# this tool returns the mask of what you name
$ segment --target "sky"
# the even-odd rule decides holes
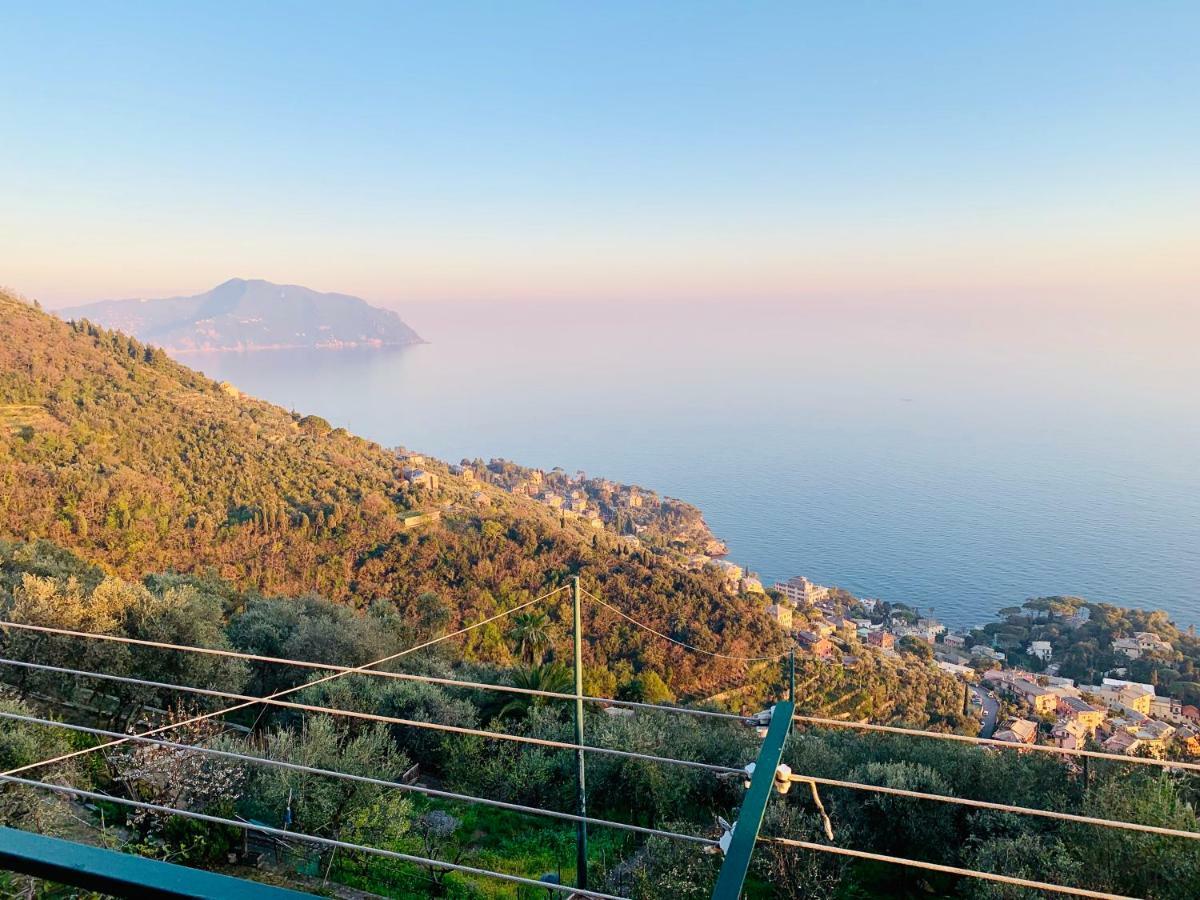
[[[231,277],[256,277],[357,294],[388,305],[443,301],[808,301],[847,298],[901,302],[1194,306],[1200,285],[1200,8],[1196,2],[935,3],[481,2],[471,3],[4,4],[0,13],[0,283],[54,307],[99,298],[195,294]]]

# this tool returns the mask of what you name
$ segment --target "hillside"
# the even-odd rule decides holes
[[[7,620],[277,656],[360,664],[516,604],[576,573],[590,590],[664,633],[702,648],[740,655],[776,653],[787,646],[757,597],[728,593],[726,578],[706,567],[692,572],[678,554],[635,545],[498,485],[461,475],[437,460],[416,460],[216,384],[137,340],[87,323],[71,325],[0,294],[0,613]],[[969,865],[1147,897],[1195,897],[1196,844],[1166,845],[1172,838],[997,817],[946,804],[911,805],[856,792],[822,791],[839,841],[948,865]],[[1195,830],[1194,788],[1181,778],[1099,764],[1081,774],[1053,758],[823,729],[797,728],[785,760],[797,772]],[[185,742],[215,738],[227,749],[397,781],[413,763],[445,789],[517,803],[570,809],[574,757],[557,751],[272,711],[244,717],[253,735],[186,732]],[[134,750],[106,754],[106,764],[58,772],[73,783],[193,810],[276,822],[291,814],[299,831],[425,854],[421,828],[447,804],[373,789],[334,794],[320,778],[295,781],[271,768],[241,765],[218,771],[228,788],[210,794],[175,767],[167,780],[131,778],[151,757]],[[779,692],[778,668],[704,657],[666,644],[600,608],[585,607],[585,690],[626,699],[692,699],[732,688],[742,708],[755,708]],[[852,666],[798,660],[798,705],[804,712],[964,730],[962,685],[914,654],[889,659],[864,646]],[[566,707],[533,704],[519,710],[475,691],[378,678],[309,688],[304,702],[568,742],[574,732]],[[741,797],[736,783],[695,770],[662,772],[639,761],[601,756],[587,764],[592,815],[710,835],[714,815],[732,816]],[[259,695],[306,679],[300,670],[8,631],[0,636],[4,657]],[[754,896],[1000,896],[954,880],[786,853],[772,846],[756,861]],[[451,832],[432,855],[534,876],[558,867],[569,879],[570,824],[529,822],[452,805]],[[86,686],[60,673],[5,669],[0,712],[88,717],[118,731],[179,701],[172,690]],[[759,739],[741,724],[648,713],[614,717],[594,710],[586,727],[596,745],[646,749],[729,766],[753,757]],[[685,881],[706,897],[720,856],[599,832],[591,848],[596,882],[638,899],[676,896]],[[571,656],[562,603],[548,609],[549,668],[536,667],[511,627],[489,626],[410,665],[430,675],[523,683],[533,672],[551,676]],[[223,864],[243,844],[218,828],[169,830],[157,819],[126,819],[136,849],[203,866]],[[333,854],[313,856],[331,882],[414,899],[442,890],[418,867]],[[80,814],[24,788],[0,787],[0,823],[54,831]],[[71,748],[61,731],[7,723],[0,731],[0,767],[18,766]],[[805,790],[794,790],[771,811],[767,831],[825,841]],[[449,896],[515,896],[477,881],[457,879]]]
[[[86,319],[107,328],[113,328],[173,352],[191,351],[400,346],[421,343],[422,339],[392,311],[371,306],[361,298],[335,293],[321,293],[298,285],[279,285],[261,280],[232,279],[206,292],[193,296],[148,300],[111,300],[60,310],[60,315],[67,320]]]
[[[157,571],[211,571],[244,589],[291,597],[312,592],[362,608],[380,599],[413,616],[419,597],[436,594],[454,622],[486,616],[576,572],[622,607],[691,644],[751,656],[782,645],[782,636],[752,598],[729,596],[715,573],[686,571],[671,561],[623,548],[615,536],[557,516],[542,503],[453,475],[437,460],[424,465],[441,480],[436,491],[412,486],[396,454],[312,417],[302,418],[219,385],[132,338],[85,323],[68,324],[10,297],[0,297],[0,538],[53,541],[131,580]],[[737,664],[709,664],[645,638],[608,617],[592,650],[597,665],[624,674],[649,666],[679,691],[710,692],[745,674]],[[441,520],[407,528],[406,517],[417,511],[437,511]],[[483,658],[501,651],[486,646],[468,649]]]
[[[302,417],[218,384],[134,339],[87,323],[67,324],[17,299],[0,297],[0,539],[53,542],[131,581],[165,571],[211,573],[244,591],[294,597],[312,593],[361,609],[384,602],[406,621],[441,615],[451,624],[485,617],[578,573],[585,585],[636,618],[690,645],[738,656],[759,656],[785,649],[785,636],[764,612],[762,595],[730,593],[726,577],[710,568],[693,568],[680,554],[632,545],[612,531],[566,517],[536,500],[460,474],[435,459],[420,463],[437,484],[416,477],[397,454],[311,416]],[[764,700],[779,671],[686,652],[621,620],[605,609],[586,610],[591,687],[610,695],[652,670],[676,696],[707,696],[750,682],[741,702],[750,707]],[[952,680],[935,672],[908,678],[899,666],[886,682],[920,686],[893,715],[911,722],[945,721],[946,700],[959,694]],[[485,631],[463,650],[470,660],[507,665],[511,659],[498,632]],[[564,650],[569,632],[557,610],[551,610],[552,634]],[[806,697],[806,707],[820,710],[824,697]],[[854,687],[839,683],[836,696]]]

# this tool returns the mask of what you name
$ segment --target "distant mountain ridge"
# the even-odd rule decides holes
[[[394,312],[372,306],[359,297],[335,293],[322,293],[299,285],[279,285],[264,280],[235,278],[199,295],[150,300],[137,299],[101,301],[58,311],[62,319],[87,320],[134,335],[137,339],[175,352],[204,351],[405,346],[425,341]]]

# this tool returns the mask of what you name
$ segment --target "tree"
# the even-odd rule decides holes
[[[674,701],[674,696],[662,678],[652,669],[647,669],[624,686],[620,692],[620,699],[646,703],[659,704],[670,703]]]
[[[515,614],[513,627],[509,630],[509,636],[514,642],[517,655],[521,658],[532,668],[540,667],[546,653],[552,646],[548,617],[545,613],[537,612]]]
[[[109,757],[115,778],[133,799],[181,810],[230,817],[241,791],[245,773],[241,765],[210,754],[140,742],[131,742],[112,752]],[[137,808],[125,821],[140,837],[144,852],[209,862],[227,852],[240,834],[229,827]],[[194,715],[184,707],[171,711],[170,722],[179,723],[172,731],[171,741],[182,744],[197,744],[213,739],[222,732],[222,725],[212,720],[182,724]]]
[[[312,415],[307,415],[300,419],[298,423],[299,427],[307,434],[318,436],[322,436],[327,434],[332,431],[332,427],[329,422],[320,416]]]
[[[274,826],[341,840],[350,835],[384,843],[396,840],[407,830],[411,817],[411,801],[398,791],[373,783],[313,776],[306,773],[263,765],[249,767],[247,786],[241,805],[244,813]],[[397,749],[386,726],[379,724],[357,730],[345,721],[318,714],[307,719],[300,729],[275,728],[250,749],[259,756],[308,766],[398,782],[409,765],[407,758]]]
[[[9,719],[0,719],[0,771],[7,771],[57,756],[71,750],[67,732],[62,729],[42,726]],[[0,825],[48,833],[56,832],[65,822],[66,816],[63,805],[55,800],[56,796],[20,784],[2,783],[0,787]],[[0,712],[26,716],[38,716],[37,712],[15,698],[0,692]],[[68,762],[48,771],[70,782],[74,781],[74,765]],[[42,778],[47,772],[34,772],[25,777]]]
[[[574,682],[572,673],[561,663],[554,662],[516,671],[512,677],[513,686],[529,690],[565,693],[572,692]],[[498,715],[502,717],[526,717],[531,709],[542,706],[551,701],[547,698],[526,694],[517,694],[500,709]]]
[[[420,835],[425,858],[429,859],[446,860],[456,864],[461,861],[465,852],[465,847],[456,845],[452,854],[447,849],[461,823],[459,819],[444,811],[434,809],[420,816],[416,823],[415,830]],[[431,865],[425,865],[432,887],[432,895],[441,897],[446,891],[445,879],[449,873],[446,869]]]

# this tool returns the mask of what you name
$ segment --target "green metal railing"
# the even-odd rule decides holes
[[[179,898],[220,898],[224,900],[305,900],[312,895],[260,883],[8,828],[0,828],[0,868],[54,882],[121,897],[158,899]]]
[[[754,767],[750,785],[733,828],[731,837],[713,894],[713,900],[736,900],[740,897],[756,845],[768,802],[774,789],[777,770],[780,764],[787,737],[790,733],[795,706],[795,664],[794,652],[788,656],[789,699],[774,705],[767,733]]]

